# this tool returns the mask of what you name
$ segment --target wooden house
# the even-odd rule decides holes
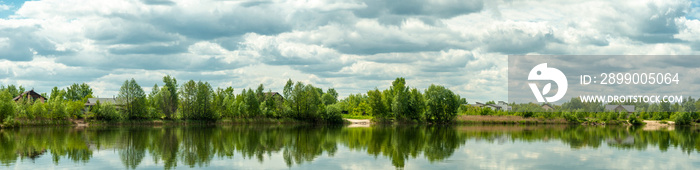
[[[265,100],[270,97],[271,97],[277,101],[275,102],[282,103],[284,101],[284,97],[280,94],[277,92],[266,92],[265,94],[264,92]]]
[[[37,100],[42,103],[45,103],[47,99],[43,96],[37,93],[32,89],[32,90],[24,92],[18,96],[12,99],[17,102],[21,100],[28,101],[37,101]]]
[[[619,112],[624,113],[634,113],[635,111],[635,106],[633,105],[606,105],[605,107],[605,111]]]
[[[540,107],[542,108],[546,111],[550,111],[555,109],[554,108],[548,104],[544,103],[546,104],[544,104]]]

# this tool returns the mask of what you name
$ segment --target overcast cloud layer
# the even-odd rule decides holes
[[[44,93],[54,86],[63,88],[73,83],[87,82],[99,97],[116,96],[121,82],[134,77],[147,91],[166,74],[174,75],[181,83],[190,79],[208,81],[214,86],[233,86],[237,91],[262,84],[278,92],[289,78],[323,87],[335,87],[343,97],[353,93],[363,93],[375,87],[385,89],[395,77],[406,77],[410,86],[424,89],[432,83],[446,86],[470,101],[507,100],[507,54],[573,54],[580,55],[659,54],[663,55],[700,54],[700,6],[698,2],[669,0],[649,1],[517,1],[442,0],[420,1],[332,0],[281,1],[167,0],[47,0],[22,2],[5,0],[0,3],[0,84],[18,84]]]

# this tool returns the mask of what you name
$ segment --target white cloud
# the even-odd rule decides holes
[[[4,11],[12,9],[11,8],[11,6],[3,4],[0,4],[0,11]]]
[[[543,1],[425,1],[397,4],[378,1],[347,0],[339,1],[311,0],[276,1],[243,1],[129,0],[107,1],[72,0],[26,1],[10,18],[0,19],[0,59],[6,66],[5,83],[25,83],[43,87],[62,86],[68,84],[64,81],[58,82],[27,80],[30,76],[39,75],[22,72],[35,66],[19,67],[32,62],[47,62],[45,68],[36,68],[74,82],[93,82],[102,95],[111,96],[123,80],[134,77],[146,87],[160,81],[162,75],[169,74],[178,76],[183,81],[189,79],[209,81],[216,86],[253,87],[262,82],[271,88],[280,88],[287,78],[316,84],[322,87],[332,86],[338,88],[341,95],[364,92],[374,87],[386,88],[395,77],[406,77],[411,87],[426,88],[432,83],[445,85],[472,101],[506,99],[506,54],[697,54],[700,49],[700,23],[697,19],[697,11],[690,1],[584,1],[578,2],[549,0]],[[68,76],[63,72],[82,72]],[[1,12],[10,6],[0,5]]]

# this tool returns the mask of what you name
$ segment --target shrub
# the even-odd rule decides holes
[[[692,117],[690,113],[684,112],[680,112],[676,114],[674,120],[676,125],[689,125],[692,121]]]
[[[516,113],[516,116],[520,116],[524,118],[528,118],[533,116],[534,114],[534,113],[530,111],[526,111],[524,112],[520,112]]]
[[[492,109],[488,107],[483,107],[485,108],[481,108],[479,114],[482,115],[491,115],[493,114],[493,110]]]
[[[628,122],[633,125],[641,125],[646,124],[643,121],[636,116],[634,115],[630,115],[628,119]]]
[[[611,112],[606,115],[608,116],[606,120],[617,120],[618,116],[618,113],[616,112]]]
[[[339,123],[343,121],[342,119],[341,112],[342,112],[339,106],[334,104],[327,106],[326,108],[326,112],[323,116],[324,121],[325,121],[329,123]]]
[[[426,102],[426,121],[434,123],[439,123],[450,122],[456,117],[456,113],[459,106],[460,105],[459,96],[454,94],[452,91],[442,86],[431,85],[424,93]]]
[[[66,104],[65,108],[66,114],[73,118],[79,118],[83,117],[84,106],[84,102],[80,101],[67,101],[63,103]]]
[[[580,122],[578,118],[575,115],[575,113],[565,112],[567,113],[563,113],[563,115],[566,121],[572,123],[578,123]]]
[[[102,120],[111,121],[120,120],[123,118],[121,114],[119,112],[114,105],[110,104],[106,104],[100,105],[98,102],[97,107],[95,110],[95,118]]]

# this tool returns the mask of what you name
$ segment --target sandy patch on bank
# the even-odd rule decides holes
[[[352,123],[347,127],[369,127],[371,123],[372,122],[368,119],[345,119]]]
[[[663,124],[656,120],[644,120],[643,122],[647,123],[646,124],[643,128],[643,130],[658,130],[663,129],[670,130],[674,130],[674,126],[672,126],[676,123],[672,121],[666,121],[668,122],[667,124]]]

